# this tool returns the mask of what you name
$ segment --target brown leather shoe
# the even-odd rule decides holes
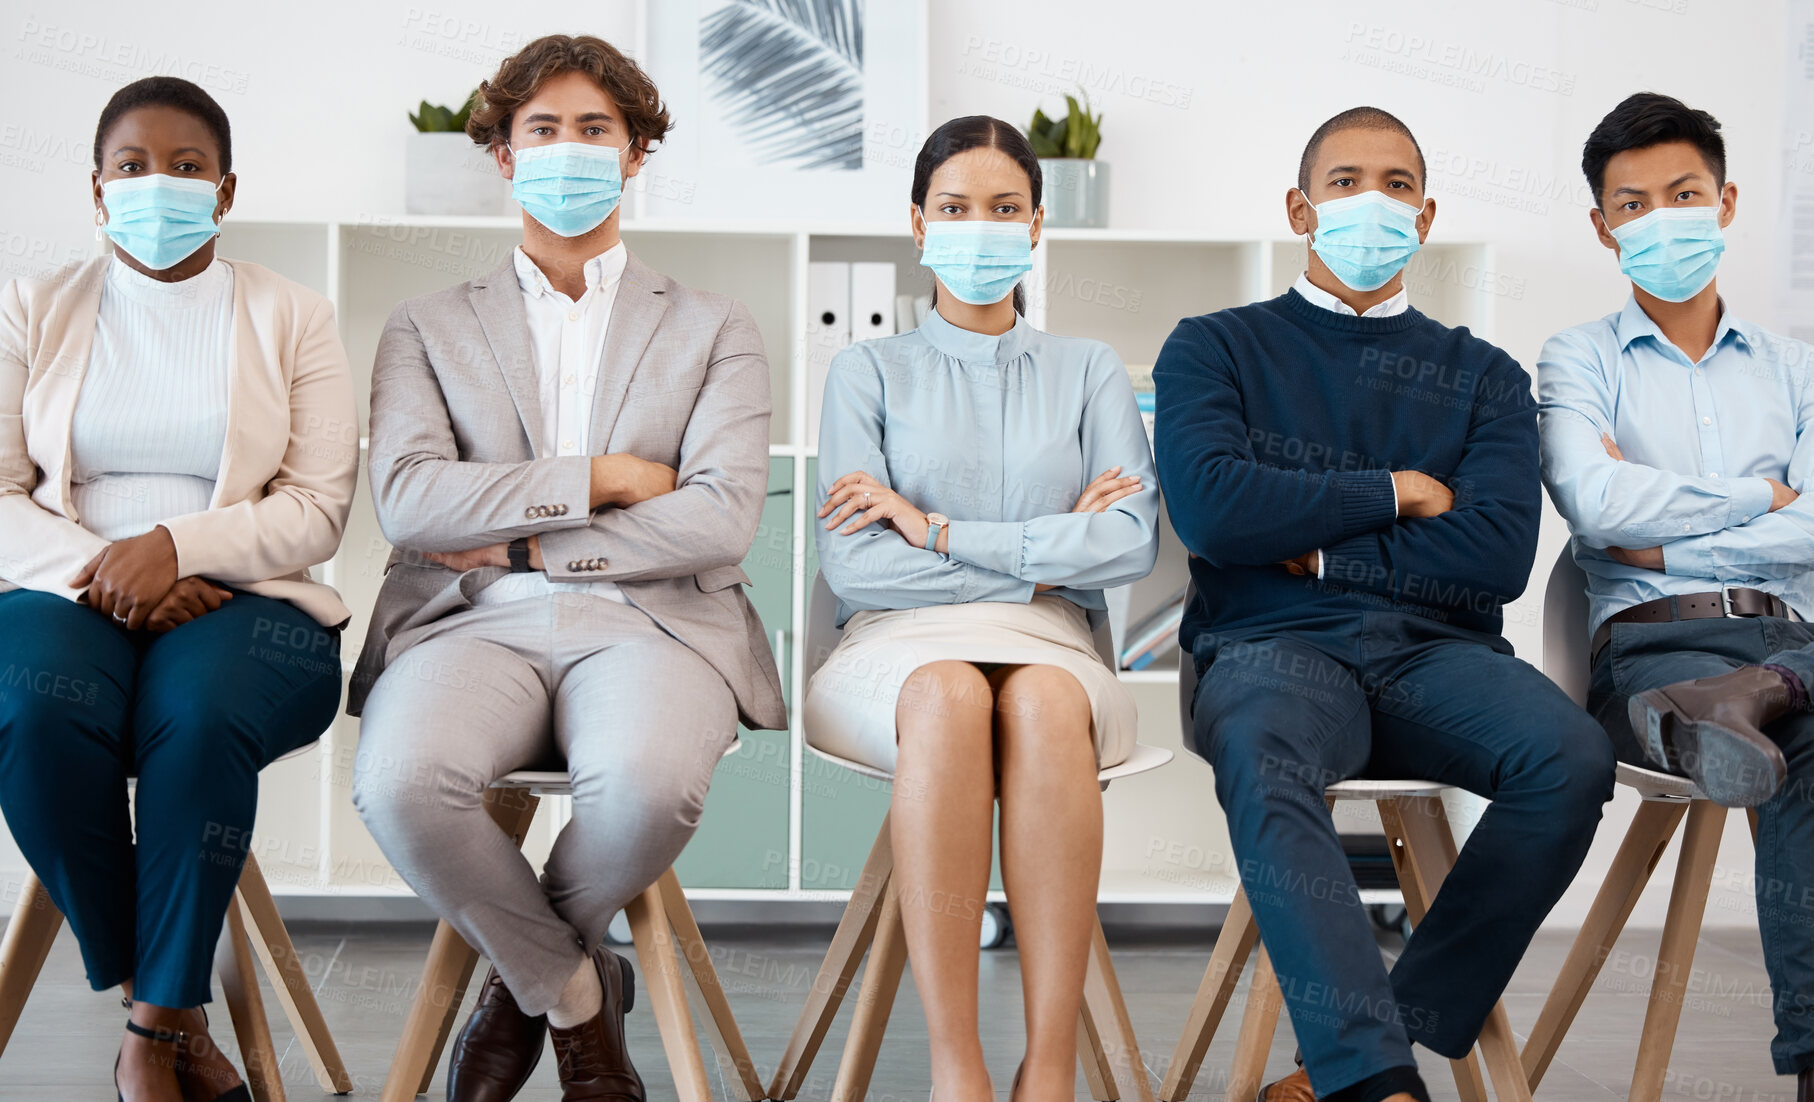
[[[1306,1070],[1300,1066],[1285,1078],[1261,1087],[1256,1097],[1256,1102],[1317,1102],[1315,1095]]]
[[[519,1006],[494,967],[488,973],[476,1007],[452,1047],[446,1089],[447,1102],[507,1102],[515,1097],[526,1083],[543,1052],[548,1028],[546,1016],[529,1017]]]
[[[597,1102],[602,1099],[617,1102],[645,1102],[644,1085],[629,1058],[623,1020],[634,1004],[634,975],[629,962],[599,944],[591,953],[604,992],[600,1013],[573,1029],[551,1028],[562,1089],[562,1102]]]
[[[1778,673],[1760,666],[1747,666],[1719,676],[1680,682],[1634,695],[1628,703],[1628,717],[1651,762],[1693,779],[1711,801],[1726,807],[1748,807],[1764,803],[1774,795],[1786,777],[1786,764],[1779,746],[1760,728],[1789,711],[1791,694]]]

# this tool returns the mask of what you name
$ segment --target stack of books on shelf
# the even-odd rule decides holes
[[[1126,670],[1143,670],[1153,665],[1157,659],[1166,655],[1177,648],[1179,631],[1184,611],[1186,589],[1180,589],[1170,600],[1166,601],[1128,628],[1119,657],[1121,667]]]

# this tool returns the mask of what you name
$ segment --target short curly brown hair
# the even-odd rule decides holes
[[[574,70],[590,75],[611,96],[623,114],[634,146],[648,154],[651,143],[663,140],[673,123],[654,83],[636,62],[606,41],[594,36],[546,35],[531,42],[503,62],[494,77],[481,83],[465,130],[475,143],[492,149],[507,142],[515,110],[530,99],[547,80]]]

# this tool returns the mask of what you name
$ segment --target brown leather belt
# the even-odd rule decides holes
[[[1666,597],[1636,605],[1608,617],[1597,630],[1592,641],[1592,664],[1610,640],[1613,625],[1620,623],[1662,623],[1689,620],[1735,617],[1763,617],[1794,618],[1792,611],[1781,599],[1760,590],[1738,587],[1726,587],[1721,590]]]

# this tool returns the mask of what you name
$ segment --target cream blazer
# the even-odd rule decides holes
[[[336,330],[333,308],[325,298],[256,264],[227,260],[233,271],[233,316],[226,443],[209,509],[164,520],[176,548],[179,577],[198,576],[263,596],[289,601],[325,626],[342,626],[351,615],[335,590],[310,578],[309,566],[329,560],[339,545],[354,494],[359,456],[357,419],[349,364]],[[26,587],[75,599],[82,594],[68,583],[107,542],[82,526],[70,494],[70,427],[89,359],[108,257],[98,257],[40,279],[15,279],[0,292],[0,592]]]

